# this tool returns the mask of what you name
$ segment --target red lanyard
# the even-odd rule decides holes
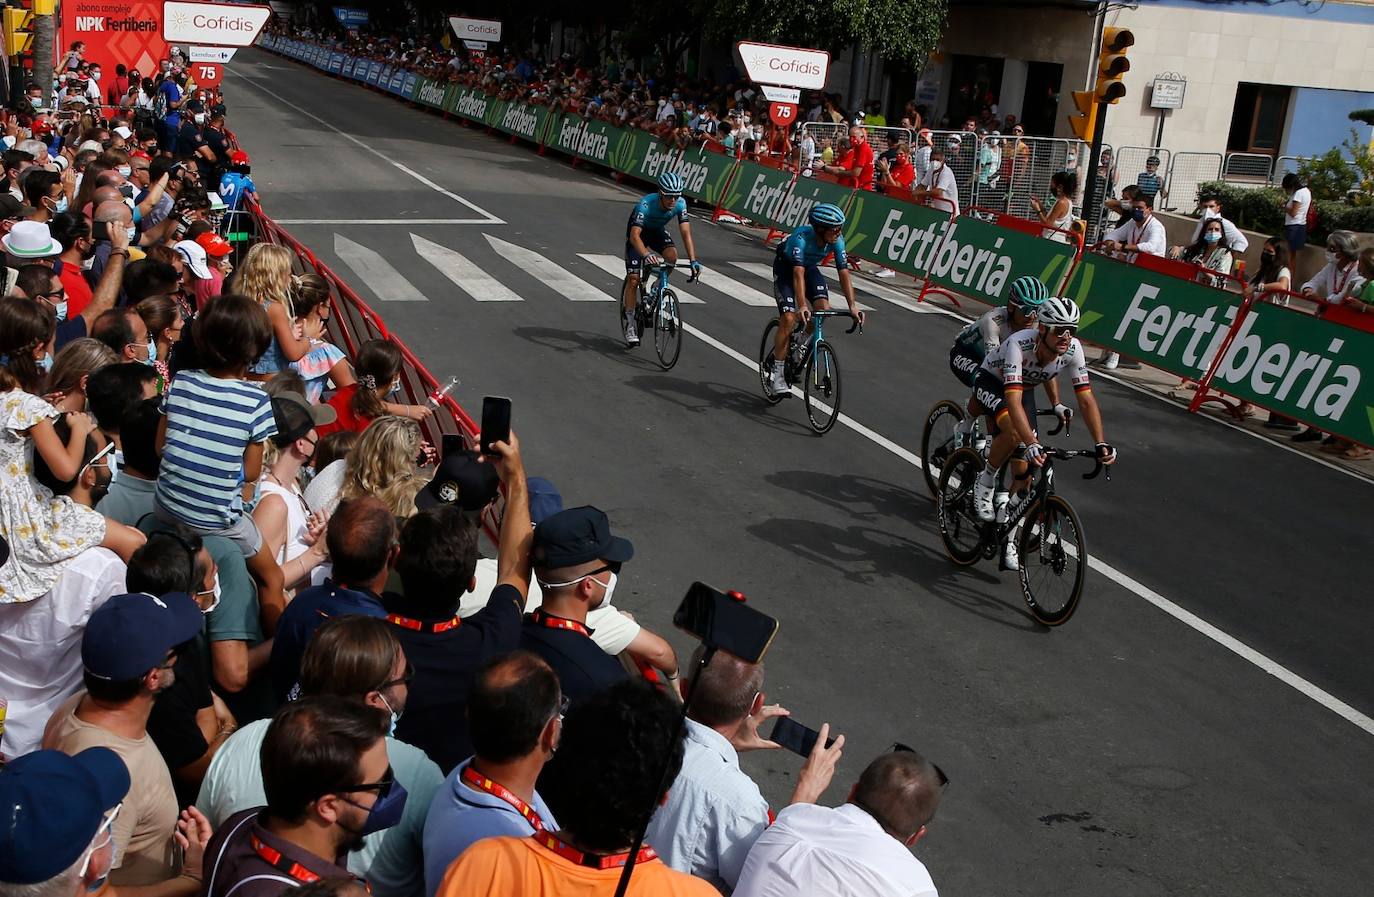
[[[590,637],[591,632],[585,625],[577,621],[552,615],[547,613],[541,609],[537,609],[528,616],[535,624],[546,628],[568,630],[576,632],[584,636]]]
[[[388,622],[405,629],[428,633],[442,633],[459,627],[462,623],[461,618],[456,616],[448,620],[436,622],[425,622],[393,614],[386,617]]]
[[[545,827],[538,812],[521,798],[502,785],[477,772],[469,765],[462,772],[462,781],[509,804],[523,816],[536,832],[544,831]]]
[[[1339,276],[1343,273],[1338,270],[1333,271],[1333,286],[1330,296],[1339,296],[1344,290],[1345,286],[1354,270],[1355,263],[1352,262],[1345,270],[1343,277]]]
[[[255,835],[250,835],[250,842],[257,855],[276,869],[283,872],[300,883],[308,884],[321,880],[321,876],[313,872],[296,862],[287,860],[281,852],[264,843]]]
[[[546,831],[540,831],[532,836],[537,843],[576,864],[595,869],[621,868],[628,862],[629,852],[605,855],[586,854],[561,841]],[[634,858],[637,865],[657,859],[657,855],[652,847],[644,846]]]

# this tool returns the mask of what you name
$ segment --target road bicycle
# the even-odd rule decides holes
[[[635,327],[642,341],[646,328],[652,332],[655,351],[661,367],[666,371],[674,367],[680,354],[682,339],[682,323],[679,297],[668,285],[669,274],[676,267],[690,268],[690,263],[672,264],[665,261],[656,264],[642,264],[637,290],[635,314]],[[623,281],[620,301],[616,302],[617,320],[623,334],[624,320],[623,298],[625,286]],[[689,283],[697,279],[694,274],[687,279]]]
[[[974,502],[974,485],[985,464],[985,453],[968,446],[951,452],[940,473],[937,496],[937,513],[942,541],[951,560],[964,567],[983,559],[996,559],[1006,538],[1015,537],[1020,560],[1019,580],[1023,597],[1034,619],[1046,626],[1060,626],[1074,614],[1082,595],[1089,560],[1082,524],[1070,503],[1055,491],[1054,461],[1091,457],[1095,467],[1082,478],[1093,479],[1105,471],[1108,482],[1111,478],[1110,469],[1102,464],[1095,449],[1069,450],[1046,446],[1044,464],[1033,478],[1028,494],[1008,504],[1005,522],[983,521],[978,517]]]
[[[938,483],[941,470],[948,457],[958,448],[969,446],[979,450],[984,449],[988,438],[982,417],[976,420],[970,433],[961,437],[956,428],[967,416],[966,407],[946,398],[937,402],[927,414],[924,422],[921,441],[921,465],[923,477],[932,498],[938,497]],[[1065,420],[1049,432],[1049,435],[1057,435],[1067,425]],[[1043,409],[1037,411],[1038,416],[1056,416],[1054,411]]]
[[[813,327],[809,337],[805,334],[804,324],[799,323],[790,338],[788,350],[784,362],[784,378],[790,388],[801,381],[808,421],[814,432],[822,436],[831,429],[840,415],[841,395],[840,369],[834,347],[824,338],[823,323],[826,317],[850,317],[853,323],[846,333],[862,332],[861,321],[848,310],[814,311],[811,316]],[[770,368],[773,357],[778,319],[773,319],[764,328],[759,355],[759,376],[765,400],[771,405],[780,402],[788,393],[772,393],[770,385],[771,379]]]

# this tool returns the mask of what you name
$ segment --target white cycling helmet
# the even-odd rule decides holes
[[[1080,310],[1074,301],[1065,297],[1051,297],[1038,307],[1038,323],[1050,327],[1070,326],[1078,327],[1080,318]]]

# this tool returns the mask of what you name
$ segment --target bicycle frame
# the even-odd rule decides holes
[[[824,339],[823,328],[823,322],[825,317],[850,317],[854,323],[845,333],[853,333],[860,326],[857,317],[847,310],[814,311],[811,316],[811,332],[804,345],[805,349],[796,362],[798,369],[803,368],[818,343]],[[797,328],[794,333],[807,326],[799,321]]]

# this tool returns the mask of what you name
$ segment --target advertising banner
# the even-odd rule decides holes
[[[180,0],[166,0],[163,11],[163,36],[166,41],[239,47],[251,45],[272,13],[270,6],[236,3],[184,2]]]
[[[85,60],[102,65],[106,78],[112,78],[116,64],[123,64],[146,75],[156,71],[160,60],[167,57],[168,44],[163,35],[163,3],[144,0],[114,3],[109,0],[63,0],[60,11],[61,23],[61,51],[77,41],[85,42]]]
[[[362,9],[337,6],[333,8],[333,13],[340,25],[347,29],[356,29],[369,24],[369,15],[367,10]]]
[[[411,96],[414,101],[420,104],[431,108],[442,109],[445,96],[445,87],[426,78],[417,78],[415,88]]]
[[[188,62],[212,62],[224,64],[231,61],[236,52],[235,48],[191,46],[188,52]]]
[[[783,222],[793,217],[786,205],[793,177],[790,172],[764,166],[742,159],[722,204],[724,209],[749,220],[780,228],[787,227]]]
[[[449,23],[455,34],[461,40],[466,40],[495,43],[500,43],[502,25],[501,21],[476,19],[453,16],[449,18]]]
[[[536,143],[542,142],[550,114],[547,108],[539,105],[508,103],[493,117],[492,126],[503,132]]]
[[[563,115],[552,127],[549,136],[545,139],[546,144],[566,153],[621,171],[627,171],[633,160],[634,140],[631,132],[599,121],[585,120],[575,115]]]
[[[762,84],[818,90],[824,88],[831,54],[820,50],[741,41],[735,45],[750,81]]]
[[[1054,294],[1072,263],[1076,250],[1068,244],[997,226],[973,217],[958,217],[950,224],[943,238],[927,260],[927,273],[932,282],[949,290],[992,304],[1001,304],[1010,283],[1020,276],[1032,275],[1040,279]]]

